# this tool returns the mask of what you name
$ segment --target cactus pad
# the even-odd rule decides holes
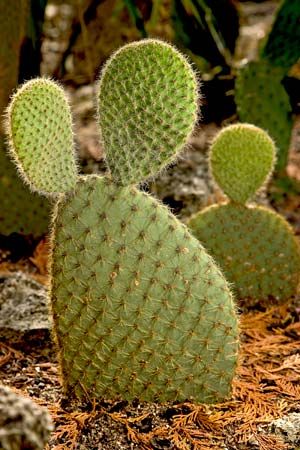
[[[106,158],[114,181],[124,185],[136,184],[155,173],[170,162],[178,152],[182,149],[193,129],[197,118],[197,85],[195,75],[186,60],[179,52],[169,45],[152,39],[126,45],[113,55],[104,68],[99,83],[98,107],[99,111],[102,142],[106,152]]]
[[[244,203],[255,195],[256,191],[261,187],[268,177],[273,167],[275,156],[275,150],[274,143],[264,131],[252,125],[244,124],[237,124],[226,127],[222,130],[213,141],[210,151],[210,162],[212,174],[219,185],[224,192],[229,198],[238,203]]]
[[[31,234],[35,237],[41,236],[47,231],[49,220],[50,207],[47,204],[47,200],[29,192],[28,188],[24,185],[20,178],[17,176],[15,168],[5,151],[4,144],[1,140],[0,135],[0,196],[1,200],[0,217],[0,234],[8,235],[14,232],[20,232],[26,234]]]
[[[42,408],[33,402],[30,398],[26,398],[17,394],[5,386],[0,386],[0,446],[1,450],[43,450],[46,443],[53,428],[52,420],[47,410]]]
[[[232,283],[238,297],[243,299],[248,298],[259,300],[267,299],[271,297],[284,300],[295,294],[300,281],[300,247],[288,223],[277,214],[263,207],[248,207],[241,205],[230,203],[218,206],[214,205],[205,209],[190,220],[189,225],[192,232],[205,247],[222,269],[228,281]]]
[[[273,26],[262,52],[262,56],[272,62],[274,65],[288,69],[294,64],[295,64],[300,57],[300,4],[299,0],[284,0],[281,5],[276,16]]]
[[[174,216],[154,199],[132,187],[119,188],[107,180],[92,176],[80,179],[74,192],[60,200],[55,216],[53,243],[52,284],[52,307],[56,332],[61,354],[62,373],[66,389],[81,398],[86,390],[91,397],[107,396],[111,398],[122,397],[130,401],[137,396],[141,400],[183,400],[189,397],[202,402],[218,401],[228,395],[236,364],[238,328],[232,296],[223,277],[212,260],[198,242]]]
[[[267,61],[259,61],[250,63],[239,71],[236,79],[235,90],[235,98],[238,114],[241,121],[251,123],[267,131],[275,142],[277,149],[277,170],[285,169],[287,162],[292,129],[292,125],[291,108],[288,95],[281,83],[284,74],[281,68],[272,67]]]
[[[12,155],[16,160],[20,171],[24,178],[33,189],[42,193],[51,194],[68,191],[76,185],[77,171],[74,156],[72,129],[72,121],[69,106],[64,91],[52,81],[44,79],[36,79],[25,83],[13,98],[8,111],[9,130]]]

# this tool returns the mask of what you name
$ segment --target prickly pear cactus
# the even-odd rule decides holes
[[[277,151],[277,168],[282,169],[286,168],[293,124],[291,113],[291,107],[288,95],[281,83],[284,73],[281,68],[272,67],[269,62],[262,60],[255,62],[250,62],[243,68],[239,72],[236,79],[235,90],[235,98],[237,105],[237,109],[240,120],[244,122],[252,123],[261,128],[267,130],[276,143]]]
[[[285,176],[293,124],[290,101],[282,82],[289,69],[295,64],[300,57],[300,4],[299,0],[283,0],[279,8],[269,35],[260,53],[258,60],[249,63],[238,72],[235,88],[235,99],[240,120],[247,123],[252,123],[268,131],[277,146],[277,161],[275,174],[277,178]]]
[[[16,173],[15,167],[9,159],[6,153],[5,145],[0,134],[0,197],[1,201],[0,216],[0,234],[8,235],[17,231],[27,235],[42,236],[48,228],[49,220],[49,208],[46,207],[44,199],[35,194],[30,193]]]
[[[300,56],[300,29],[299,25],[300,19],[300,4],[299,0],[283,0],[278,10],[272,29],[262,50],[262,57],[269,60],[274,66],[285,68],[287,70],[299,60]]]
[[[258,206],[245,204],[256,192],[267,179],[271,172],[275,156],[274,144],[265,131],[251,125],[245,124],[236,124],[223,129],[213,142],[210,151],[210,161],[212,172],[219,185],[229,197],[229,202],[222,205],[213,205],[192,217],[188,225],[192,232],[211,254],[224,272],[227,279],[232,285],[239,299],[250,299],[257,301],[272,298],[284,300],[295,294],[300,283],[300,247],[289,224],[281,217],[273,211]]]
[[[1,450],[43,450],[46,443],[53,428],[53,425],[49,414],[46,410],[35,404],[31,399],[20,396],[5,386],[0,386],[0,446]]]
[[[193,398],[197,401],[210,402],[220,400],[228,395],[236,364],[238,345],[238,325],[232,296],[225,280],[212,259],[186,228],[167,209],[150,196],[138,190],[135,185],[171,160],[170,142],[174,143],[174,153],[184,144],[183,131],[188,137],[196,120],[197,106],[197,84],[192,70],[180,54],[168,44],[154,40],[145,40],[124,47],[109,60],[100,79],[98,96],[101,134],[107,150],[107,161],[111,171],[111,177],[90,176],[77,178],[76,186],[61,193],[58,197],[53,220],[51,301],[56,339],[59,347],[64,389],[82,399],[88,391],[89,396],[163,401]],[[23,122],[17,112],[25,108],[24,89],[14,97],[9,109],[10,135],[13,151],[18,155],[22,141],[18,121]],[[164,92],[171,98],[177,98],[176,113],[169,105],[170,111],[166,110]],[[173,83],[174,66],[179,80],[187,80],[186,91],[177,96],[182,82]],[[37,86],[46,82],[42,80],[28,85],[28,97],[37,95]],[[44,142],[43,126],[35,130],[37,140]],[[115,88],[119,89],[118,108],[112,99]],[[46,176],[60,179],[61,175],[51,169]],[[148,85],[146,69],[154,85],[159,85],[160,89]],[[66,159],[63,164],[64,170],[73,164]],[[126,90],[117,86],[120,80],[124,80]],[[58,124],[53,122],[53,135],[56,135]],[[147,103],[142,97],[144,83]],[[110,97],[110,102],[105,100],[103,92]],[[46,157],[37,153],[36,160]],[[144,61],[147,68],[141,66],[139,61]],[[137,142],[141,150],[137,154]],[[124,108],[124,117],[120,112]]]
[[[20,232],[26,234],[32,234],[37,237],[43,235],[47,230],[49,219],[49,208],[46,200],[32,194],[23,184],[17,175],[14,166],[7,155],[7,151],[3,136],[2,123],[0,123],[0,197],[1,201],[0,216],[0,234],[8,235],[14,232]],[[9,101],[9,98],[18,81],[19,61],[21,42],[24,37],[29,11],[29,0],[17,0],[13,2],[0,2],[0,41],[5,43],[5,45],[0,45],[0,114],[2,115]]]

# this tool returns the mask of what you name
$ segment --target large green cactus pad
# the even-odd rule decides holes
[[[267,131],[275,142],[277,149],[277,170],[285,169],[287,162],[291,136],[292,127],[291,108],[288,96],[281,82],[283,75],[281,68],[272,67],[267,61],[260,61],[258,62],[252,62],[239,71],[236,79],[235,90],[235,98],[238,114],[241,121],[251,123]]]
[[[220,400],[228,395],[236,364],[238,329],[232,296],[222,275],[200,244],[174,216],[154,199],[132,187],[118,188],[107,180],[95,176],[80,179],[73,194],[66,194],[59,202],[54,221],[51,295],[56,335],[61,352],[62,373],[66,390],[82,398],[87,391],[90,397],[101,397],[149,400],[183,400],[189,397],[204,403]]]
[[[197,117],[197,101],[198,95],[195,74],[183,56],[171,46],[163,42],[149,39],[130,44],[122,48],[112,56],[104,68],[99,83],[98,107],[100,118],[101,135],[106,154],[107,161],[114,180],[124,185],[135,184],[154,174],[173,159],[175,154],[181,150],[194,127]]]
[[[255,195],[256,191],[266,182],[273,168],[275,156],[275,149],[273,141],[266,132],[252,125],[246,124],[235,124],[226,127],[217,135],[212,144],[210,150],[210,165],[213,176],[226,195],[235,202],[244,203]]]
[[[276,18],[270,34],[263,49],[262,54],[263,57],[269,59],[274,65],[288,69],[294,64],[295,64],[300,57],[300,4],[299,0],[284,0],[281,5],[276,16]]]
[[[227,279],[235,290],[238,297],[242,299],[247,298],[261,300],[272,297],[284,300],[296,293],[300,280],[300,247],[289,225],[281,216],[263,207],[248,207],[230,203],[218,206],[214,205],[205,209],[191,219],[188,225],[193,233],[213,257],[223,271]]]
[[[32,80],[24,84],[14,96],[8,110],[8,128],[10,139],[12,155],[16,160],[18,168],[24,179],[33,189],[46,195],[69,191],[76,185],[77,171],[74,154],[72,128],[72,120],[69,106],[64,91],[55,83],[49,80],[41,78]]]
[[[41,236],[47,232],[50,209],[47,200],[40,197],[30,192],[17,175],[16,170],[5,151],[4,144],[0,137],[0,197],[1,201],[0,214],[0,234],[8,235],[14,232],[19,232],[37,237]]]

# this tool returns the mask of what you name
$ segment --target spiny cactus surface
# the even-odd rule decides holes
[[[35,190],[45,193],[56,193],[68,191],[74,187],[76,182],[77,172],[74,155],[71,112],[64,91],[57,84],[45,79],[36,79],[28,82],[14,95],[8,113],[10,123],[9,128],[11,139],[14,143],[13,156],[19,160],[19,169],[24,176],[25,181]]]
[[[49,213],[47,201],[43,200],[36,196],[30,194],[29,190],[25,187],[17,175],[14,167],[7,154],[7,149],[3,139],[2,120],[0,122],[0,197],[1,201],[0,216],[0,234],[4,235],[8,235],[14,232],[19,232],[27,234],[31,234],[37,237],[43,235],[47,230]],[[0,2],[0,42],[6,43],[0,46],[0,115],[2,116],[9,101],[10,96],[18,81],[19,63],[21,44],[25,35],[26,25],[29,15],[29,0],[16,0],[13,2],[8,2],[4,1]]]
[[[124,185],[133,184],[155,174],[160,169],[174,159],[174,154],[180,151],[186,142],[188,136],[193,130],[197,116],[197,102],[198,98],[195,74],[183,56],[171,46],[160,41],[150,40],[131,44],[115,53],[105,66],[100,79],[99,86],[98,107],[100,119],[101,136],[106,153],[106,159],[114,180]]]
[[[194,398],[198,401],[211,402],[224,397],[229,394],[230,382],[235,369],[237,346],[237,324],[231,295],[224,279],[202,247],[168,211],[149,196],[130,187],[118,188],[104,179],[89,177],[78,182],[76,190],[71,196],[67,196],[59,203],[55,222],[56,234],[54,239],[52,301],[62,359],[63,375],[69,389],[79,396],[84,396],[82,382],[90,394],[115,398],[120,392],[128,401],[137,397],[146,400],[158,399],[163,400]],[[97,209],[89,206],[98,203]]]
[[[233,288],[239,298],[265,299],[272,297],[283,300],[287,299],[295,293],[300,281],[300,248],[291,228],[285,220],[277,214],[263,207],[248,207],[241,205],[230,203],[222,205],[210,207],[202,211],[201,215],[191,219],[189,225],[195,235],[223,270],[226,278],[233,284]]]
[[[47,200],[33,194],[30,194],[19,177],[16,174],[16,169],[6,153],[5,145],[0,135],[0,197],[1,201],[0,216],[0,234],[8,235],[17,231],[29,235],[31,234],[36,237],[41,236],[46,232],[48,227],[50,209]]]
[[[1,450],[43,450],[46,443],[53,428],[52,422],[49,413],[44,409],[37,405],[30,399],[17,394],[7,387],[0,385],[0,446]]]
[[[191,218],[188,224],[192,232],[206,248],[217,262],[235,291],[238,298],[258,301],[273,298],[285,300],[296,293],[300,282],[300,247],[289,224],[277,214],[265,208],[243,205],[242,199],[248,199],[249,193],[254,194],[259,187],[258,180],[264,181],[272,167],[274,152],[274,147],[272,141],[264,131],[244,123],[227,127],[221,131],[215,140],[211,148],[211,165],[216,179],[221,180],[220,184],[222,189],[228,194],[231,201],[223,205],[212,205]],[[226,174],[226,178],[221,178],[219,173]],[[216,147],[218,156],[216,165]]]
[[[300,4],[299,0],[284,0],[280,6],[271,31],[262,52],[262,56],[270,61],[276,66],[285,68],[287,70],[294,64],[295,64],[300,57]]]
[[[277,149],[277,170],[285,169],[287,162],[291,136],[292,126],[291,107],[288,95],[281,83],[284,74],[281,68],[272,67],[267,61],[259,61],[250,63],[239,71],[236,79],[235,90],[235,99],[240,120],[247,123],[252,123],[261,128],[267,131],[275,142]]]
[[[213,142],[210,149],[210,164],[212,173],[219,186],[229,198],[238,203],[244,203],[251,198],[266,180],[273,167],[275,157],[274,144],[270,137],[263,131],[254,126],[247,124],[236,124],[228,127],[219,133]]]
[[[225,279],[200,244],[170,212],[151,197],[130,185],[140,183],[146,174],[141,168],[149,158],[146,147],[133,147],[132,164],[127,166],[121,180],[117,173],[123,173],[122,159],[112,167],[110,161],[132,146],[132,122],[124,119],[119,125],[124,145],[107,151],[112,179],[95,176],[77,178],[76,186],[60,196],[53,216],[51,301],[55,333],[59,349],[65,391],[80,398],[109,396],[115,398],[150,400],[183,400],[192,396],[194,400],[211,402],[220,400],[228,395],[237,360],[238,340],[238,323],[232,296]],[[115,66],[119,77],[124,65],[124,78],[130,84],[129,64],[133,67],[133,80],[137,81],[135,61],[144,61],[147,69],[142,78],[138,78],[140,86],[129,97],[122,91],[138,129],[143,129],[145,104],[140,90],[148,94],[148,106],[153,115],[161,113],[161,103],[157,102],[156,91],[147,92],[150,88],[146,73],[156,82],[165,81],[159,86],[162,92],[170,91],[174,79],[158,70],[154,78],[152,66],[160,67],[160,61],[168,61],[171,74],[179,61],[184,79],[191,79],[191,69],[171,47],[157,41],[149,40],[126,46],[117,53],[104,72],[105,84],[115,79]],[[100,120],[107,127],[112,122],[112,135],[117,132],[113,120],[116,105],[111,100],[101,109]],[[170,143],[179,138],[184,143],[181,113],[166,130]],[[52,141],[50,134],[46,142],[42,126],[34,129],[32,138],[41,143],[46,159],[49,155],[48,143]],[[189,136],[195,121],[194,97],[186,104],[190,124],[184,122],[185,140]],[[22,140],[15,142],[15,133],[10,133],[17,163]],[[151,171],[161,166],[161,155],[153,153]],[[48,176],[59,176],[50,164],[46,164]],[[17,95],[23,104],[22,97],[28,92],[25,86]],[[35,175],[26,170],[30,183],[35,184]],[[146,134],[157,133],[153,119],[153,129],[148,128]],[[54,135],[58,127],[51,121],[49,125]],[[98,98],[102,98],[103,84],[100,80]],[[10,122],[13,129],[17,120],[12,114]],[[24,126],[22,117],[18,116],[20,129]],[[44,93],[38,89],[37,99]],[[36,84],[43,84],[43,80],[36,80]]]

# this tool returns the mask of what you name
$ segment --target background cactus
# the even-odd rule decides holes
[[[283,85],[283,80],[291,67],[300,57],[300,32],[299,28],[300,12],[300,4],[298,0],[284,0],[279,9],[271,31],[262,48],[258,60],[248,63],[238,72],[235,87],[235,99],[240,120],[244,122],[252,123],[266,130],[275,141],[277,149],[276,175],[283,176],[287,165],[293,122],[291,115],[292,110],[288,95]]]
[[[267,130],[275,141],[277,149],[277,166],[281,168],[285,168],[287,164],[293,122],[291,112],[291,107],[288,95],[281,83],[284,74],[281,68],[274,67],[267,61],[262,60],[249,63],[239,71],[236,79],[235,90],[235,98],[237,105],[237,109],[240,120],[244,122],[252,123],[261,128]]]
[[[1,120],[0,125],[0,196],[1,200],[0,219],[0,234],[8,235],[14,232],[21,232],[25,234],[32,234],[35,236],[40,236],[46,232],[48,223],[49,211],[46,200],[30,194],[29,190],[25,188],[21,180],[17,177],[15,169],[6,153],[4,135]],[[21,45],[25,36],[30,14],[30,0],[17,0],[13,2],[6,2],[4,1],[0,3],[0,41],[5,43],[5,45],[0,45],[0,114],[2,115],[9,101],[9,97],[18,82]]]
[[[0,444],[1,450],[42,450],[46,443],[53,428],[52,422],[49,413],[44,409],[34,403],[31,399],[20,396],[5,386],[0,386]]]
[[[210,161],[211,171],[216,181],[230,199],[238,203],[244,203],[255,195],[256,191],[263,185],[272,170],[275,158],[273,141],[270,138],[264,131],[250,125],[246,126],[241,126],[237,125],[223,130],[219,133],[218,137],[212,144],[210,150]]]
[[[296,293],[300,280],[300,247],[288,223],[280,216],[267,208],[244,204],[245,201],[252,197],[271,171],[275,154],[275,148],[267,133],[256,127],[246,124],[236,124],[223,129],[213,142],[210,152],[210,161],[212,172],[220,186],[229,197],[229,202],[222,205],[214,205],[205,209],[192,218],[188,224],[192,232],[206,248],[223,270],[226,277],[233,285],[238,297],[242,299],[248,298],[259,301],[273,297],[283,301]]]
[[[272,29],[262,49],[262,57],[270,61],[275,66],[283,68],[287,71],[293,65],[297,62],[300,56],[300,50],[299,46],[300,40],[300,29],[299,25],[300,11],[300,4],[298,0],[286,0],[282,1],[275,18]]]
[[[146,40],[125,47],[115,54],[105,67],[99,83],[99,103],[101,135],[108,148],[108,161],[112,179],[96,176],[78,177],[75,189],[59,196],[53,219],[51,300],[55,331],[60,354],[64,389],[82,399],[87,391],[91,397],[108,396],[114,398],[120,396],[131,401],[135,396],[142,400],[182,400],[192,397],[197,401],[212,402],[228,396],[236,364],[238,344],[238,325],[232,296],[225,280],[213,261],[199,243],[171,213],[154,199],[132,186],[148,176],[171,159],[169,142],[175,143],[174,153],[184,143],[183,132],[187,136],[191,131],[196,119],[197,105],[197,85],[193,72],[181,55],[171,46],[156,40]],[[24,94],[43,95],[38,86],[51,81],[39,80],[24,87],[14,98],[9,110],[11,127],[12,150],[18,154],[23,128],[14,121],[15,111],[27,104]],[[116,93],[111,91],[123,77],[129,97],[122,89],[119,95],[127,101],[117,98],[119,109],[124,109],[124,118],[131,111],[135,119],[127,123],[119,113],[109,132],[108,123],[115,110],[114,102],[105,102],[103,91],[112,97]],[[164,111],[160,91],[154,86],[149,96],[146,70],[155,84],[171,98],[177,98],[176,115],[169,103]],[[130,147],[130,140],[137,133],[145,137],[146,146],[134,157],[128,153],[137,149]],[[185,91],[178,92],[182,82],[174,83],[171,74],[176,66],[178,80],[188,80]],[[44,140],[43,126],[35,129],[36,141]],[[145,69],[131,59],[134,54],[136,60],[152,61]],[[131,162],[121,171],[115,159]],[[52,133],[56,136],[58,124],[52,121]],[[120,61],[124,63],[126,74],[122,77]],[[140,84],[146,88],[138,88],[136,97],[133,89]],[[48,176],[60,178],[53,170]],[[120,136],[120,147],[116,147],[117,136]],[[147,106],[142,96],[142,91],[147,98]],[[142,160],[148,161],[148,172],[145,165]],[[64,166],[73,163],[64,160]],[[36,159],[45,157],[37,153]],[[169,126],[171,120],[178,124]],[[162,141],[157,149],[159,136]],[[132,61],[131,74],[128,68]]]

